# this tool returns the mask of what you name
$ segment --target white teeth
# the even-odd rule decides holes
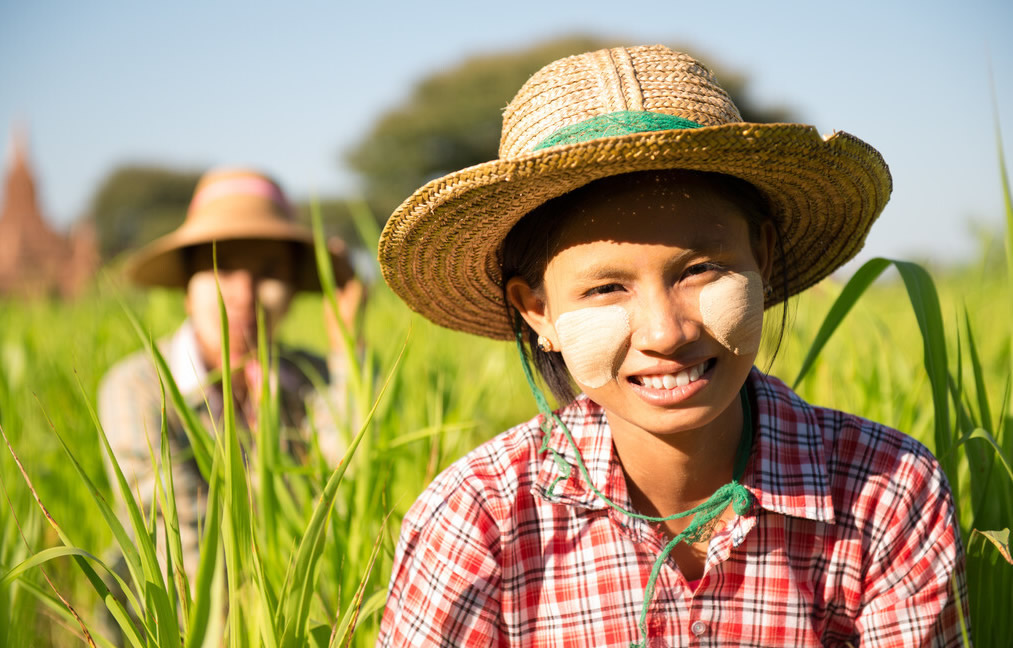
[[[641,381],[644,386],[654,389],[672,389],[685,386],[699,379],[704,372],[706,364],[699,364],[687,370],[682,371],[676,374],[669,374],[645,376],[641,376]]]

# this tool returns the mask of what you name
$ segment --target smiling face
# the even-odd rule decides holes
[[[721,194],[719,184],[686,177],[676,182],[643,175],[638,181],[613,181],[590,188],[569,204],[541,285],[533,288],[519,276],[508,281],[507,295],[536,332],[549,338],[562,355],[573,378],[589,397],[605,409],[614,428],[631,425],[658,435],[720,424],[733,403],[737,413],[737,395],[750,370],[759,347],[763,308],[763,282],[769,275],[773,235],[769,227],[761,227],[754,238],[739,203]]]

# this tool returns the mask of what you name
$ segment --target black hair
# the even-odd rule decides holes
[[[789,260],[786,256],[781,228],[772,214],[765,196],[753,185],[739,178],[719,173],[679,170],[637,172],[599,179],[541,205],[524,216],[505,237],[500,253],[503,291],[508,317],[515,333],[525,342],[527,355],[559,403],[567,403],[575,397],[575,388],[560,353],[543,351],[537,347],[538,334],[530,327],[510,301],[507,294],[507,282],[514,277],[520,277],[534,290],[541,290],[548,261],[558,252],[560,233],[576,211],[570,207],[588,193],[607,183],[637,182],[647,178],[663,182],[684,182],[689,179],[707,184],[732,201],[741,209],[749,227],[750,242],[755,246],[759,244],[763,223],[771,223],[775,233],[774,267],[780,267],[780,276],[770,280],[780,284],[776,294],[788,295],[788,274]],[[773,346],[767,365],[769,370],[781,346],[787,326],[786,300],[780,303],[780,322],[776,334],[767,338],[767,343]]]

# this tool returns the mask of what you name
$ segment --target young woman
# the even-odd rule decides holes
[[[746,123],[707,69],[686,55],[658,46],[603,50],[557,61],[532,76],[506,110],[499,159],[437,179],[419,190],[394,213],[381,239],[380,262],[387,282],[411,307],[441,325],[494,338],[517,339],[541,415],[480,446],[436,478],[404,518],[379,640],[381,646],[660,646],[957,645],[964,584],[962,555],[949,488],[939,465],[923,446],[902,433],[852,415],[808,405],[782,383],[754,368],[767,309],[818,281],[854,255],[889,197],[892,179],[877,151],[844,132],[823,139],[808,125]],[[530,376],[529,357],[564,408],[553,413]]]

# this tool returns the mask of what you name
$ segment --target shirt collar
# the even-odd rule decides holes
[[[742,482],[755,496],[757,505],[772,512],[829,523],[834,522],[822,433],[813,408],[777,379],[764,374],[754,367],[749,378],[754,407],[754,445]],[[624,477],[612,444],[611,432],[603,409],[584,395],[557,413],[569,429],[586,467],[592,484],[616,504],[628,508],[629,500]],[[592,490],[581,473],[574,449],[558,425],[554,425],[547,444],[542,444],[545,455],[532,491],[547,501],[594,510],[602,510],[607,506]],[[547,447],[556,451],[559,461]]]
[[[603,409],[583,394],[557,414],[569,430],[574,441],[572,445],[559,425],[553,425],[547,442],[543,441],[542,449],[544,456],[538,476],[532,489],[534,493],[549,502],[565,504],[592,510],[606,509],[606,503],[592,491],[580,469],[574,445],[580,453],[592,484],[601,492],[618,504],[625,505],[628,498],[625,489],[625,482],[613,448],[611,432]]]
[[[756,437],[751,458],[742,481],[756,496],[758,505],[772,512],[834,524],[834,510],[830,492],[824,437],[815,410],[777,378],[766,375],[754,367],[749,378],[754,407],[754,426]]]

